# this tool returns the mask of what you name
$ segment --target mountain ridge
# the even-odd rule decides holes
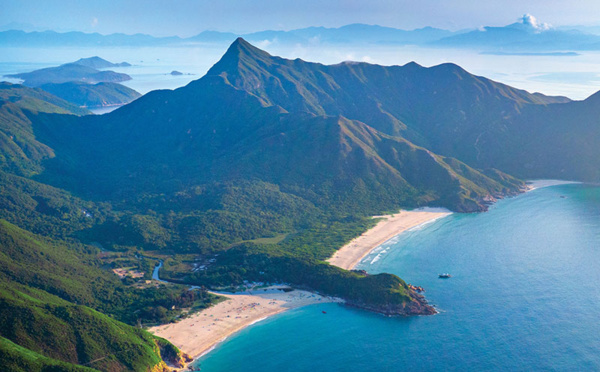
[[[321,27],[311,27],[289,30],[264,30],[241,34],[209,30],[203,31],[193,36],[187,37],[172,36],[168,37],[158,37],[142,34],[127,35],[119,33],[104,35],[96,33],[39,31],[29,32],[14,30],[0,32],[0,45],[37,46],[41,45],[90,46],[158,46],[185,45],[191,43],[231,43],[238,37],[243,37],[255,43],[264,42],[282,44],[303,44],[308,45],[319,43],[330,45],[360,44],[381,45],[416,45],[424,47],[457,47],[471,49],[483,49],[488,52],[533,51],[573,51],[598,50],[600,46],[600,36],[593,32],[593,28],[564,26],[555,28],[537,21],[533,16],[526,14],[518,22],[502,26],[488,26],[477,29],[468,29],[452,31],[427,26],[411,30],[367,24],[350,24],[335,28]]]
[[[395,161],[396,167],[391,166],[378,155],[378,150],[370,146],[368,137],[374,134],[382,141],[383,137],[371,130],[363,123],[356,125],[342,117],[344,112],[328,112],[316,105],[303,104],[298,108],[273,101],[268,94],[261,92],[262,81],[270,78],[263,73],[273,66],[290,65],[310,73],[316,64],[309,64],[300,60],[291,61],[271,56],[240,38],[235,41],[217,64],[202,78],[172,92],[158,92],[141,98],[132,105],[100,118],[89,118],[83,126],[75,124],[69,127],[85,127],[86,137],[95,132],[94,139],[101,142],[94,146],[85,145],[78,153],[89,152],[92,159],[103,159],[109,152],[122,160],[101,160],[102,164],[120,163],[129,170],[120,171],[117,167],[97,170],[94,175],[98,180],[99,174],[116,175],[131,171],[128,163],[142,164],[142,157],[148,159],[150,148],[163,154],[173,154],[174,158],[189,157],[195,160],[186,164],[154,158],[152,168],[138,168],[136,179],[142,176],[159,184],[162,177],[156,165],[161,164],[167,169],[176,169],[183,183],[231,180],[236,177],[249,178],[258,176],[261,180],[278,184],[303,185],[310,188],[329,183],[333,175],[355,178],[355,170],[346,166],[343,162],[331,163],[323,169],[325,177],[317,182],[315,177],[320,173],[312,162],[301,158],[304,151],[313,152],[324,159],[333,159],[322,151],[327,148],[343,150],[338,143],[330,142],[322,148],[312,142],[322,134],[309,123],[341,123],[327,128],[337,129],[345,145],[363,154],[354,160],[368,159],[379,171],[365,173],[358,178],[380,188],[383,194],[392,195],[384,187],[405,189],[412,193],[411,188],[397,172],[411,173],[403,164],[416,164]],[[456,188],[455,193],[464,195],[457,200],[472,200],[463,206],[460,201],[453,206],[466,211],[486,208],[482,201],[488,196],[472,184],[458,181],[467,192]],[[127,137],[120,134],[127,127],[139,133],[143,125],[144,131],[139,147],[131,146],[125,151],[116,149],[114,145],[110,150],[95,150],[95,147],[115,141],[110,136],[126,142]],[[429,201],[447,199],[449,190],[443,191],[438,184],[425,193]],[[496,197],[506,189],[484,175],[475,178],[485,183]],[[276,152],[278,147],[299,148],[297,155],[283,157]],[[415,151],[416,147],[407,140],[403,148],[400,143],[392,141],[395,151]],[[60,138],[73,138],[71,142],[81,143],[82,134],[66,132]],[[444,169],[453,168],[438,158],[432,157],[436,160],[427,165]],[[262,148],[264,152],[274,151],[272,157],[252,155],[252,148]],[[307,184],[299,172],[303,169],[314,169],[305,173],[314,175]],[[283,146],[274,139],[287,137],[297,138]],[[236,150],[243,154],[237,157],[218,155]],[[106,130],[119,122],[126,123],[115,132]],[[294,127],[305,128],[312,136],[302,136]],[[176,125],[159,137],[158,133],[166,131],[165,120]],[[60,133],[61,128],[43,128],[44,132]],[[274,166],[279,158],[286,159],[287,166]],[[259,136],[271,135],[271,142],[265,143]],[[153,107],[152,119],[146,118],[148,107]],[[274,82],[277,92],[286,89]],[[290,100],[297,93],[287,90]],[[206,118],[200,123],[189,118]],[[387,134],[398,135],[399,129]],[[513,192],[520,187],[515,182]],[[454,174],[454,180],[463,179]],[[426,161],[429,157],[422,157],[420,161]],[[108,176],[107,183],[114,184]],[[239,123],[240,118],[248,123]],[[394,124],[400,121],[392,118]]]

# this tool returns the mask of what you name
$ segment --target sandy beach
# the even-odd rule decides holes
[[[339,299],[321,296],[310,292],[299,290],[294,290],[290,292],[283,292],[276,286],[237,294],[214,293],[228,298],[226,300],[176,323],[163,325],[147,329],[152,333],[168,340],[195,359],[209,351],[218,343],[234,333],[265,318],[286,310],[313,304],[332,302],[343,302]],[[315,311],[321,311],[318,307]]]
[[[423,208],[418,210],[408,211],[403,210],[395,214],[382,216],[375,216],[372,218],[383,218],[375,226],[350,242],[338,250],[328,261],[331,264],[348,270],[352,269],[370,252],[378,246],[397,235],[407,230],[417,226],[451,214],[451,212],[445,209]]]

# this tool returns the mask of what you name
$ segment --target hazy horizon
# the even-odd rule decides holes
[[[491,3],[479,4],[475,7],[467,0],[453,1],[433,0],[421,3],[403,1],[377,0],[368,4],[358,1],[340,0],[324,3],[314,0],[298,3],[286,3],[274,0],[265,0],[249,3],[238,0],[216,2],[184,0],[176,3],[151,0],[106,1],[101,3],[85,3],[69,0],[54,0],[50,1],[28,0],[13,2],[2,0],[3,11],[0,15],[0,27],[16,29],[97,32],[102,34],[121,33],[130,34],[141,33],[157,36],[174,36],[187,37],[209,30],[242,34],[266,30],[289,30],[310,27],[324,27],[333,28],[355,23],[370,24],[409,30],[427,27],[435,27],[453,31],[479,28],[483,26],[503,26],[516,22],[525,14],[532,14],[542,23],[558,27],[574,25],[595,26],[600,25],[596,14],[600,13],[600,3],[587,1],[570,4],[568,8],[540,0],[531,1],[524,5],[522,1],[510,0],[499,4]]]

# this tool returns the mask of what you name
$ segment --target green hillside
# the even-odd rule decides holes
[[[97,248],[82,245],[75,242],[59,242],[29,233],[5,221],[0,220],[0,300],[3,308],[0,323],[0,335],[23,347],[46,357],[71,363],[84,365],[102,357],[102,362],[98,361],[91,366],[100,370],[123,370],[148,371],[150,366],[158,366],[161,362],[158,345],[168,352],[170,362],[178,362],[172,357],[179,354],[173,346],[155,338],[146,332],[122,323],[116,319],[133,324],[168,321],[167,316],[171,316],[199,301],[213,301],[213,295],[207,295],[203,300],[187,288],[178,286],[140,287],[127,285],[101,266],[107,263],[99,261]],[[102,311],[103,315],[91,308]]]
[[[150,93],[117,112],[97,117],[54,119],[41,117],[36,123],[36,134],[60,155],[46,164],[47,172],[41,177],[44,181],[91,197],[130,198],[132,194],[175,193],[191,187],[219,182],[236,182],[255,179],[274,184],[317,205],[324,206],[336,199],[336,209],[360,208],[374,212],[401,207],[432,204],[462,211],[486,210],[484,199],[487,195],[511,194],[518,191],[523,184],[519,181],[503,185],[458,161],[446,163],[438,156],[400,137],[387,136],[364,123],[352,121],[345,118],[289,113],[279,107],[267,106],[259,97],[234,87],[223,76],[208,76],[176,91],[161,91]],[[458,169],[469,169],[469,175],[456,173]],[[81,165],[95,163],[93,171]],[[123,195],[123,190],[128,190],[130,195]]]
[[[0,305],[2,309],[0,319],[0,336],[4,338],[2,347],[12,358],[25,359],[29,365],[34,363],[33,358],[37,354],[46,358],[35,358],[38,364],[53,365],[56,361],[67,362],[58,364],[66,365],[71,364],[80,365],[103,371],[146,371],[162,365],[159,343],[153,336],[143,330],[126,325],[84,306],[75,305],[43,292],[15,284],[9,285],[2,283],[0,287]],[[86,370],[72,366],[70,370]],[[14,345],[9,344],[6,340],[10,340]],[[23,367],[17,370],[28,370]]]
[[[519,131],[513,119],[518,118],[525,107],[569,102],[569,98],[545,96],[539,93],[533,94],[469,73],[460,67],[449,63],[427,68],[413,62],[403,66],[382,66],[365,63],[350,62],[327,66],[298,59],[290,60],[272,56],[239,38],[230,47],[222,59],[209,70],[206,76],[221,76],[234,86],[258,97],[266,105],[277,105],[290,112],[309,112],[319,115],[341,115],[353,120],[359,120],[384,133],[391,135],[399,135],[440,155],[454,157],[472,166],[482,168],[493,167],[506,154],[503,148]],[[199,86],[202,81],[197,81],[190,84]]]
[[[80,366],[50,358],[44,356],[18,345],[3,337],[0,337],[0,358],[3,367],[10,371],[17,372],[42,372],[50,370],[60,372],[88,372],[97,371],[96,369]]]
[[[37,140],[33,131],[31,119],[41,113],[85,115],[90,112],[41,90],[29,88],[21,85],[0,82],[0,169],[5,171],[24,176],[30,176],[41,171],[40,164],[42,160],[54,157],[54,153],[52,149]]]
[[[82,82],[65,82],[67,83],[53,84],[53,83],[41,85],[40,88],[52,94],[76,105],[92,108],[97,107],[120,105],[128,103],[141,96],[138,92],[121,84],[108,82],[104,83],[90,84]]]

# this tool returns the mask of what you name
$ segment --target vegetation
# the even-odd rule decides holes
[[[199,290],[191,291],[182,286],[169,285],[131,286],[123,282],[115,275],[101,267],[113,268],[121,266],[113,262],[109,253],[103,253],[104,259],[98,259],[99,250],[95,247],[85,246],[76,242],[63,243],[31,234],[5,221],[0,220],[0,277],[3,282],[14,282],[42,290],[71,302],[92,307],[129,324],[157,323],[170,321],[184,309],[203,303],[209,303],[214,300],[214,296]],[[140,257],[128,260],[128,267],[133,262],[137,269],[149,276],[148,269],[153,268],[157,262]],[[144,284],[144,278],[138,279]]]
[[[128,103],[141,96],[138,92],[121,84],[110,82],[103,82],[95,84],[91,84],[82,82],[66,82],[61,84],[51,83],[41,85],[40,88],[54,95],[79,106],[90,107],[90,108],[117,105],[122,105]]]
[[[65,372],[87,372],[98,371],[97,369],[71,364],[47,357],[18,345],[3,337],[0,337],[0,358],[3,368],[9,371],[18,372],[44,372],[48,371]]]
[[[387,68],[365,64],[321,65],[272,57],[239,39],[205,77],[177,90],[153,92],[112,113],[100,116],[65,115],[73,107],[45,92],[15,85],[0,85],[0,306],[0,355],[17,368],[78,370],[76,364],[102,370],[145,370],[162,364],[161,357],[181,359],[182,354],[166,341],[154,338],[135,326],[171,321],[219,300],[204,289],[237,286],[247,281],[284,282],[342,298],[362,307],[394,313],[420,313],[418,298],[400,278],[390,274],[368,275],[331,266],[324,261],[347,242],[373,225],[372,215],[426,205],[443,206],[459,212],[483,211],[492,198],[518,193],[525,184],[504,171],[515,171],[519,176],[597,178],[598,162],[597,96],[580,103],[529,93],[471,75],[453,64],[427,68],[412,64]],[[160,276],[173,282],[199,285],[203,289],[191,291],[181,285],[150,282],[152,269],[160,261],[165,262]],[[396,311],[417,306],[409,312]]]
[[[0,286],[0,305],[2,309],[0,319],[0,336],[31,351],[13,350],[13,353],[30,360],[33,352],[57,360],[107,371],[115,370],[146,371],[152,366],[156,366],[162,363],[159,348],[153,336],[141,329],[126,325],[87,307],[70,303],[48,293],[16,284],[7,285],[3,282]]]

